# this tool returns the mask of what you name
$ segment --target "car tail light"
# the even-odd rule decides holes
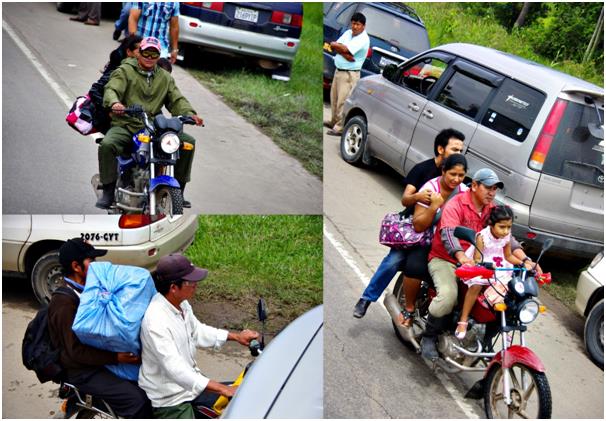
[[[184,4],[195,7],[203,8],[220,12],[223,11],[224,3],[222,2],[184,2]]]
[[[528,164],[530,168],[537,171],[541,171],[552,144],[554,138],[557,133],[560,124],[568,104],[566,100],[558,99],[554,105],[538,138],[532,153]]]
[[[367,52],[366,58],[371,58],[373,54],[373,49],[371,48],[369,48]]]
[[[131,215],[122,215],[119,220],[119,228],[123,229],[127,229],[140,228],[149,225],[154,222],[158,221],[164,218],[166,216],[163,214],[155,215],[155,216],[136,214]]]
[[[536,238],[537,236],[537,234],[532,232],[527,232],[526,235],[528,239],[532,239],[531,240]]]
[[[274,23],[281,24],[298,27],[302,27],[302,15],[296,14],[292,14],[279,11],[273,11],[270,20]]]

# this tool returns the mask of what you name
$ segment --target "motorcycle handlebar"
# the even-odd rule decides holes
[[[195,125],[196,123],[192,116],[178,116],[179,120],[184,124]]]
[[[140,114],[144,113],[144,110],[142,106],[136,104],[125,108],[124,111],[125,113],[130,114],[137,115],[135,114]]]

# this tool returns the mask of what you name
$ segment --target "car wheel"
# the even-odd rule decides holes
[[[367,138],[367,124],[365,119],[360,116],[355,116],[348,121],[344,127],[341,139],[340,149],[342,158],[347,162],[354,165],[361,165]]]
[[[58,250],[53,250],[53,251],[46,253],[37,260],[32,270],[31,279],[32,288],[37,300],[42,304],[46,304],[50,302],[51,295],[54,290],[63,284],[62,268],[59,262]]]
[[[602,370],[604,361],[603,359],[604,347],[603,338],[604,334],[603,330],[604,320],[604,300],[602,299],[592,308],[585,323],[584,338],[586,348],[591,358]]]

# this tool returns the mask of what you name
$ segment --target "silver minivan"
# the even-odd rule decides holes
[[[514,233],[518,239],[531,246],[540,244],[548,238],[554,238],[553,249],[562,253],[590,258],[603,249],[604,225],[604,166],[603,113],[604,91],[598,86],[513,55],[485,47],[468,44],[447,44],[424,52],[397,66],[387,66],[381,74],[359,80],[344,106],[345,125],[341,141],[341,158],[352,164],[371,164],[377,158],[404,175],[416,164],[433,156],[433,144],[436,133],[445,128],[454,128],[466,134],[465,153],[469,166],[469,174],[482,167],[489,167],[495,170],[505,185],[496,199],[512,207],[515,214]]]

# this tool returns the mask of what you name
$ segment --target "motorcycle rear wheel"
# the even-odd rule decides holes
[[[418,295],[414,315],[413,330],[415,339],[419,342],[424,329],[424,325],[418,319],[424,315],[418,310],[426,307],[425,299],[422,296],[421,290]],[[403,287],[404,275],[402,272],[397,279],[393,292],[400,306],[400,310],[404,308],[404,304],[406,300],[404,288]],[[392,320],[392,325],[397,338],[405,345],[410,346],[410,341],[403,337],[402,336],[397,326],[395,321]]]
[[[156,212],[157,214],[161,213],[167,215],[183,215],[183,197],[182,192],[179,188],[164,186],[159,188],[155,191],[156,199]]]
[[[504,403],[503,382],[503,368],[499,365],[494,365],[487,376],[484,391],[484,402],[487,419],[503,418],[531,418],[546,419],[551,418],[552,406],[550,387],[545,374],[534,370],[526,365],[518,363],[509,368],[511,381],[510,388],[512,403],[508,405]]]

